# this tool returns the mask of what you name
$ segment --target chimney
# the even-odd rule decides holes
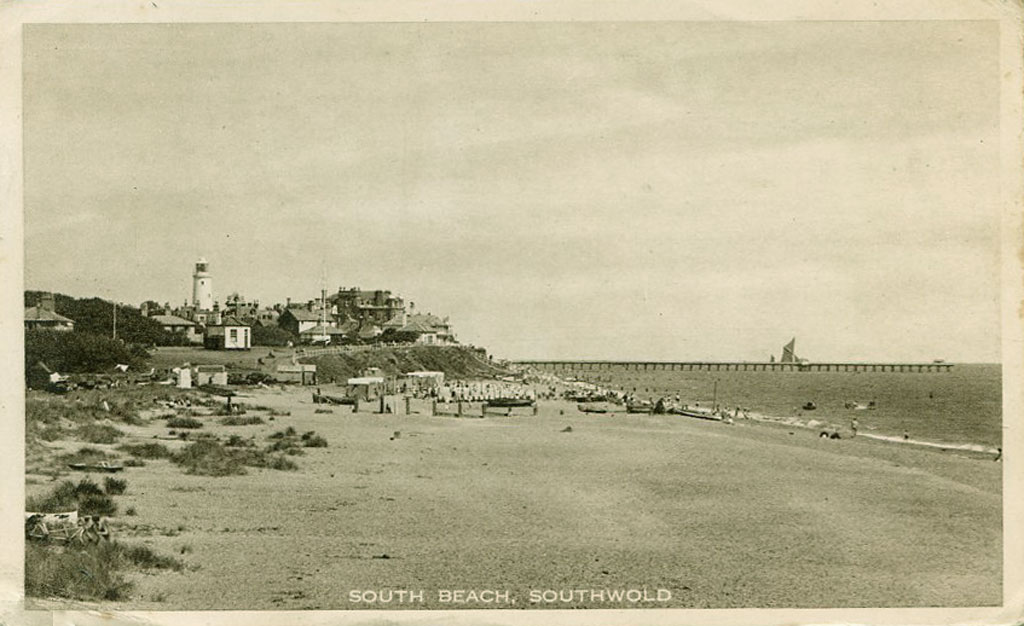
[[[51,312],[55,312],[55,308],[54,297],[52,293],[45,293],[40,295],[38,305],[40,309],[46,310]]]
[[[285,306],[286,308],[290,308],[291,304],[291,298],[289,297],[287,297]]]

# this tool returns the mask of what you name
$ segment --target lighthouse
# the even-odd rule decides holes
[[[206,259],[202,257],[195,263],[195,270],[193,276],[193,293],[192,304],[196,309],[208,311],[212,310],[214,305],[212,283],[212,278],[208,271],[208,263]]]

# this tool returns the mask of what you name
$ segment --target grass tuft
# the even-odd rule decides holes
[[[89,443],[98,444],[113,444],[125,434],[115,427],[109,425],[92,423],[82,425],[75,429],[73,434],[75,438]]]
[[[145,443],[141,444],[123,444],[117,447],[118,450],[123,451],[134,457],[146,459],[157,459],[170,458],[172,453],[165,445],[157,443]]]
[[[219,421],[220,424],[228,426],[239,426],[264,424],[264,422],[262,418],[258,416],[231,416],[223,418]]]
[[[99,485],[90,479],[81,479],[77,484],[70,481],[63,481],[50,493],[41,497],[30,497],[26,499],[25,506],[26,511],[46,513],[58,513],[77,509],[80,515],[97,515],[109,517],[116,515],[117,507],[112,498],[101,489]]]
[[[203,426],[202,422],[191,417],[173,417],[168,419],[166,423],[168,428],[183,429],[197,429]]]
[[[93,545],[58,547],[27,542],[25,552],[25,592],[27,596],[41,598],[57,597],[81,600],[126,600],[134,586],[124,578],[125,571],[130,569],[183,571],[185,565],[179,560],[158,554],[146,546],[127,545],[116,542],[105,542]]]
[[[104,490],[107,495],[119,495],[124,494],[127,488],[127,480],[114,478],[115,477],[106,477],[104,480]]]

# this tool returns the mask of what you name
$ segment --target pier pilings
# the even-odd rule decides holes
[[[759,371],[784,372],[854,372],[919,373],[949,373],[955,365],[950,363],[883,363],[845,362],[823,363],[799,362],[760,362],[742,361],[738,362],[698,361],[627,361],[555,360],[521,360],[514,363],[554,372],[610,371],[615,369],[629,371]]]

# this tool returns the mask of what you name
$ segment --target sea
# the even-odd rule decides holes
[[[683,404],[709,406],[715,403],[730,410],[740,407],[754,413],[812,427],[819,425],[850,429],[851,421],[857,419],[859,433],[898,440],[908,439],[926,445],[930,443],[984,450],[999,448],[1002,444],[1002,369],[1000,364],[955,364],[949,372],[842,372],[714,371],[635,371],[622,368],[591,372],[582,371],[564,373],[609,388],[631,392],[643,399],[674,398],[678,394]],[[866,405],[875,402],[872,410],[848,408],[847,404]],[[808,402],[816,405],[812,411],[803,408]]]

